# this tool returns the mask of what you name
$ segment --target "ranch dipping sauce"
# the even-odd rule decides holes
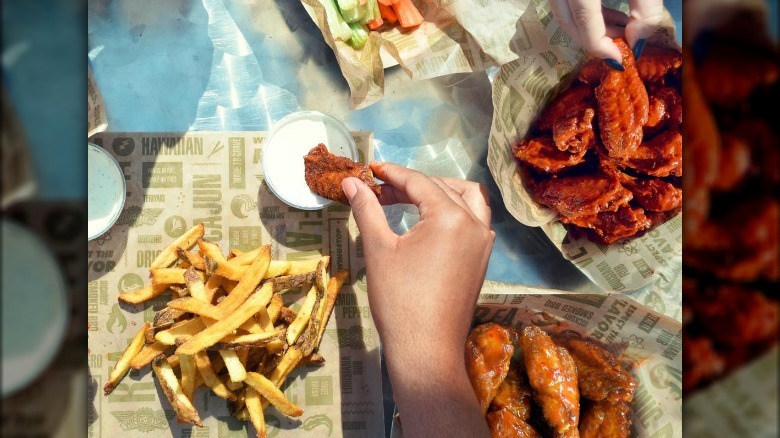
[[[271,192],[290,206],[306,210],[316,210],[328,207],[335,202],[313,193],[306,183],[305,176],[304,156],[318,144],[323,143],[331,153],[349,158],[356,162],[359,158],[355,141],[348,129],[338,120],[328,115],[312,111],[302,111],[286,116],[274,125],[263,144],[262,163],[264,178]]]
[[[124,175],[117,161],[104,149],[88,143],[88,239],[92,240],[106,232],[117,220],[125,203],[126,191]]]

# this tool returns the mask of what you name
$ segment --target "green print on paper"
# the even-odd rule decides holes
[[[107,322],[106,323],[106,328],[109,333],[123,333],[126,329],[127,325],[127,321],[125,317],[123,312],[118,303],[112,306],[112,309]],[[114,327],[118,325],[119,330],[115,332]]]
[[[232,189],[244,189],[246,186],[246,177],[245,166],[246,158],[245,137],[228,137],[229,153],[229,187]]]
[[[135,227],[145,225],[153,225],[156,221],[158,216],[162,213],[163,209],[155,208],[147,208],[143,209],[138,206],[131,206],[123,210],[116,222],[117,225],[128,225]]]
[[[187,224],[186,220],[182,216],[174,215],[167,218],[164,224],[164,229],[167,235],[172,238],[177,238],[184,234],[187,229]]]
[[[515,88],[509,88],[508,96],[505,97],[501,114],[503,115],[502,119],[505,125],[505,132],[511,132],[514,127],[514,124],[521,111],[525,105],[526,100]]]
[[[547,51],[540,53],[540,57],[546,61],[546,62],[550,68],[554,67],[558,60],[558,57],[551,51]]]
[[[218,417],[218,438],[245,438],[248,436],[247,423],[236,419],[232,416],[222,416]]]
[[[119,280],[117,284],[118,289],[120,294],[134,291],[140,289],[144,287],[144,283],[143,279],[138,275],[133,273],[129,273],[122,276]]]
[[[323,414],[319,414],[310,417],[305,420],[302,426],[303,430],[310,431],[321,426],[327,427],[328,431],[328,436],[332,436],[333,428],[332,420],[328,416]]]
[[[237,226],[237,227],[228,227],[229,242],[230,248],[236,248],[245,251],[249,251],[262,245],[262,226]]]
[[[308,376],[305,380],[305,405],[333,405],[333,380],[332,376]]]
[[[112,411],[111,413],[119,422],[121,429],[126,432],[136,430],[140,432],[147,433],[156,430],[164,430],[168,429],[169,421],[175,418],[175,413],[171,410],[153,410],[149,408],[141,408],[135,411]]]
[[[255,199],[251,196],[247,194],[241,194],[234,197],[231,202],[231,211],[235,217],[242,219],[246,218],[253,212],[254,212],[258,205]]]
[[[366,347],[373,348],[374,346],[373,337],[374,339],[373,329],[369,328],[364,328],[360,326],[354,326],[348,329],[326,329],[325,333],[338,344],[339,348],[346,348],[348,347],[357,350],[365,350]]]
[[[142,188],[183,188],[183,171],[182,162],[142,162]]]
[[[112,144],[112,148],[115,154],[122,157],[126,157],[133,153],[135,145],[133,138],[119,137],[113,140]]]

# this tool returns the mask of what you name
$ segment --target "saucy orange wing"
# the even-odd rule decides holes
[[[330,153],[324,144],[317,144],[304,158],[306,183],[313,192],[323,197],[349,205],[349,202],[341,187],[341,182],[348,177],[356,177],[365,183],[378,197],[381,192],[381,188],[374,179],[373,174],[369,166],[351,160],[351,159]]]

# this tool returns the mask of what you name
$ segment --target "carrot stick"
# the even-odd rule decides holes
[[[398,0],[398,2],[392,6],[398,18],[401,27],[406,28],[411,28],[419,25],[423,22],[423,18],[419,11],[410,0]]]
[[[383,24],[383,20],[381,17],[372,20],[367,23],[367,26],[369,30],[376,30]]]
[[[386,5],[379,0],[378,6],[379,8],[381,17],[389,23],[392,24],[396,23],[398,20],[398,18],[393,10],[391,6]]]

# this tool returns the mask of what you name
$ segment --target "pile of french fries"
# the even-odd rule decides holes
[[[289,401],[280,389],[285,380],[296,367],[309,363],[321,363],[325,360],[316,353],[340,290],[349,275],[348,271],[339,271],[331,278],[328,272],[329,256],[300,261],[271,261],[270,246],[266,245],[247,252],[234,249],[226,256],[217,244],[204,239],[204,225],[198,224],[187,231],[157,256],[150,266],[151,284],[138,290],[120,295],[118,300],[133,304],[139,304],[170,291],[171,297],[165,308],[156,313],[152,323],[145,323],[115,365],[103,390],[108,395],[131,369],[138,370],[150,364],[160,386],[177,415],[179,422],[203,426],[200,416],[193,404],[195,390],[203,385],[228,402],[231,413],[243,421],[251,421],[260,437],[267,436],[263,411],[270,403],[286,416],[297,417],[303,414],[302,409]],[[285,292],[301,288],[309,290],[298,312],[289,309],[282,298]]]

